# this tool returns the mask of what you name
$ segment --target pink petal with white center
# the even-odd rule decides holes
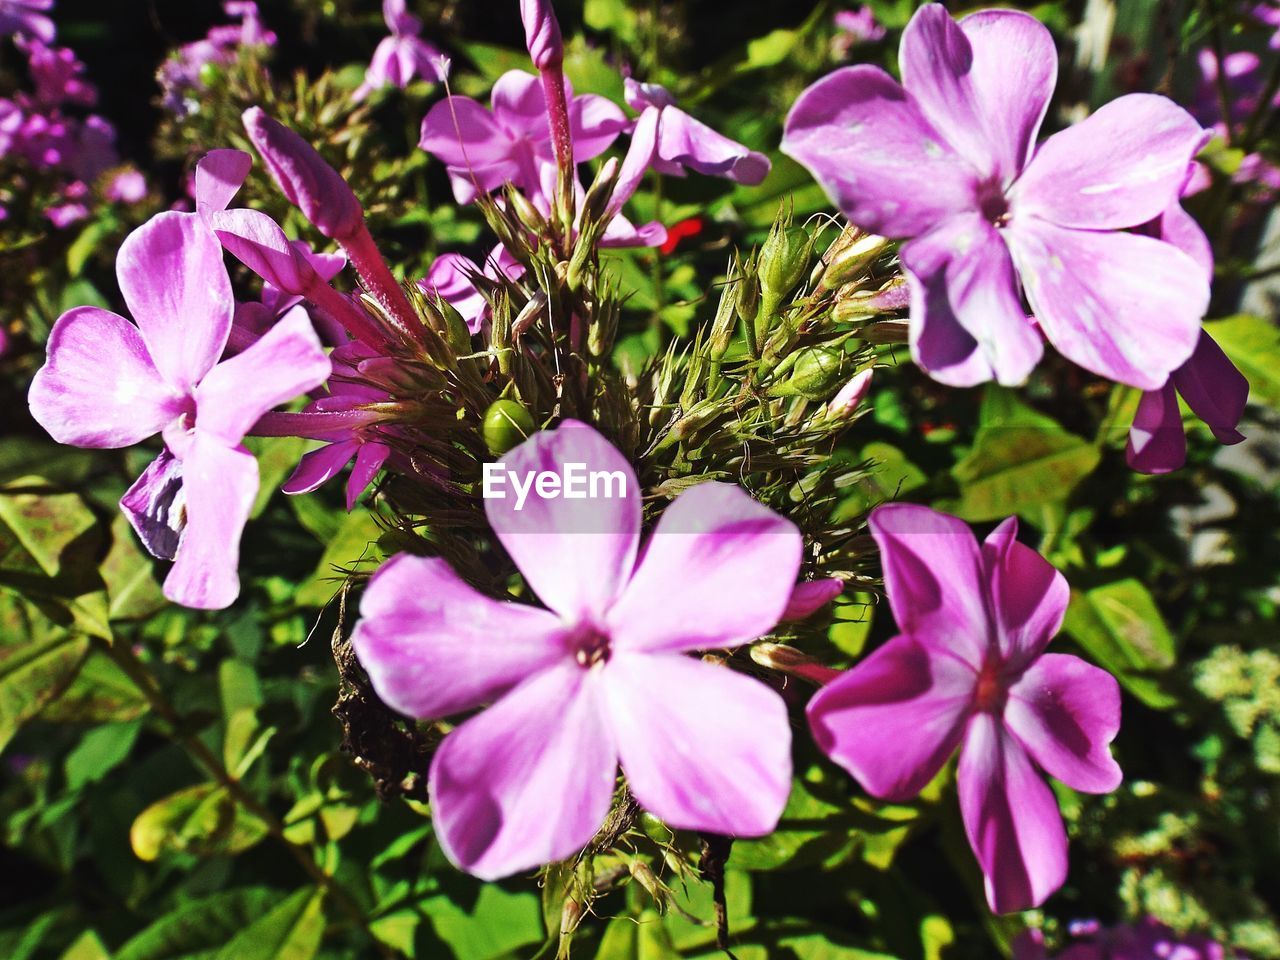
[[[978,173],[947,145],[903,88],[880,68],[865,65],[839,69],[808,88],[795,103],[787,118],[782,151],[805,166],[852,222],[868,231],[895,238],[917,236],[953,214],[977,210]]]
[[[374,442],[364,442],[356,455],[346,489],[346,507],[349,512],[353,509],[360,497],[373,481],[390,455],[390,450],[385,444]]]
[[[982,668],[993,632],[985,600],[987,591],[978,544],[968,525],[957,518],[919,505],[896,503],[878,506],[869,516],[869,528],[880,550],[887,598],[900,632],[958,655],[976,670]]]
[[[1004,716],[1005,723],[1036,763],[1047,773],[1075,790],[1090,793],[1106,793],[1118,788],[1123,775],[1108,746],[1120,729],[1121,697],[1118,683],[1111,674],[1074,656],[1048,653],[1037,660],[1010,689]]]
[[[616,782],[617,756],[599,701],[597,673],[572,665],[539,671],[492,706],[452,731],[438,748],[430,768],[429,792],[436,835],[450,861],[483,880],[494,880],[573,856],[592,839],[608,812]]]
[[[1218,441],[1228,445],[1244,441],[1244,436],[1236,429],[1244,413],[1249,393],[1249,382],[1206,331],[1202,331],[1192,358],[1174,373],[1171,378],[1178,391],[1191,409],[1211,430]]]
[[[1154,219],[1176,202],[1187,179],[1188,164],[1210,136],[1185,110],[1165,97],[1152,94],[1129,94],[1106,104],[1088,118],[1052,136],[1040,146],[1026,170],[1012,190],[1012,207],[1016,221],[1033,215],[1065,227],[1098,230],[1134,227]]]
[[[941,4],[930,4],[919,9],[903,32],[900,56],[903,83],[933,127],[985,178],[1004,188],[1020,174],[1056,83],[1056,52],[1050,32],[1030,15],[1012,11],[986,11],[957,25]]]
[[[228,445],[238,444],[261,415],[276,406],[322,384],[331,373],[331,364],[304,309],[295,307],[275,324],[264,336],[239,354],[217,365],[202,382],[196,392],[197,412],[196,427],[198,431],[215,436]]]
[[[945,649],[899,635],[822,688],[810,701],[806,712],[813,735],[821,750],[852,775],[874,797],[899,802],[915,797],[938,773],[959,744],[976,688],[977,674],[972,667]]]
[[[538,671],[573,661],[564,638],[567,630],[557,617],[542,608],[486,597],[460,579],[445,560],[401,554],[387,561],[374,575],[362,596],[359,621],[352,637],[353,648],[380,698],[404,715],[425,719],[442,718],[495,700]]]
[[[317,449],[310,451],[303,456],[294,472],[281,488],[284,493],[291,495],[303,494],[312,492],[341,472],[356,454],[359,450],[361,445],[359,441],[352,439],[328,443]]]
[[[1163,388],[1142,393],[1130,428],[1126,448],[1126,461],[1132,469],[1143,473],[1156,475],[1168,473],[1181,468],[1185,462],[1187,448],[1182,416],[1174,383],[1172,378]]]
[[[603,671],[608,717],[629,788],[643,807],[673,828],[708,831],[728,836],[752,837],[765,835],[774,829],[787,801],[791,784],[791,732],[785,704],[779,695],[760,682],[723,667],[704,663],[681,655],[616,652]]]
[[[232,323],[234,304],[230,280],[223,262],[222,246],[197,214],[162,212],[132,232],[120,246],[116,266],[121,293],[147,345],[153,363],[171,386],[185,392],[193,388],[217,361],[223,351]]]
[[[1181,250],[1161,241],[1131,233],[1086,231],[1064,228],[1037,218],[1018,219],[1005,233],[1034,315],[1048,339],[1064,356],[1093,373],[1144,390],[1156,390],[1190,357],[1199,337],[1201,322],[1209,303],[1209,286],[1201,269]]]
[[[194,194],[198,214],[207,221],[212,213],[225,210],[247,178],[252,165],[252,158],[247,152],[233,149],[218,149],[208,152],[197,164],[194,179]]]
[[[540,431],[505,455],[499,463],[507,480],[494,490],[504,495],[485,497],[485,510],[491,527],[540,601],[567,620],[599,623],[630,577],[635,560],[641,520],[640,492],[635,472],[621,453],[591,426],[567,419],[557,429]],[[564,496],[548,482],[541,494],[536,485],[539,473],[565,478],[565,464],[574,464],[586,495],[576,499]],[[527,497],[521,505],[514,483],[527,484]]]
[[[1020,743],[989,713],[978,713],[970,719],[961,751],[957,777],[962,814],[968,839],[983,872],[988,903],[994,913],[1012,913],[1041,905],[1065,880],[1067,873],[1067,836],[1054,795],[1034,769]]]
[[[1018,668],[1028,663],[1042,652],[1060,628],[1070,599],[1070,591],[1064,576],[1036,551],[1017,541],[1018,520],[1011,516],[990,533],[982,545],[982,562],[992,601],[999,651],[1004,662]]]
[[[796,526],[730,483],[705,482],[683,492],[665,509],[631,580],[607,614],[606,625],[618,649],[642,651],[685,651],[736,646],[762,636],[777,624],[789,602],[801,561],[804,540]]]
[[[168,385],[155,368],[139,330],[125,318],[97,307],[87,306],[67,311],[55,324],[48,340],[48,361],[35,375],[28,395],[32,415],[57,442],[85,447],[114,448],[129,446],[155,434],[184,409],[184,399]]]
[[[238,560],[240,540],[259,487],[259,474],[256,459],[242,447],[231,447],[198,432],[187,448],[182,463],[182,479],[186,513],[186,524],[175,562],[164,583],[163,594],[173,602],[196,609],[221,609],[231,605],[239,594]]]
[[[1029,321],[1021,303],[1012,258],[998,231],[976,214],[951,217],[931,231],[902,246],[901,260],[911,282],[910,343],[914,361],[935,379],[954,386],[967,386],[993,377],[1002,384],[1017,385],[1023,383],[1044,354],[1042,338]]]

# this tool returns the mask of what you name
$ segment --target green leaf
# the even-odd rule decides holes
[[[138,547],[132,528],[124,514],[120,512],[111,523],[112,545],[100,568],[109,601],[108,615],[111,620],[132,620],[145,618],[164,608],[168,603],[156,578],[152,559]]]
[[[676,955],[675,947],[664,925],[662,917],[654,909],[646,909],[637,917],[620,916],[612,919],[606,927],[595,960],[666,960]]]
[[[317,889],[304,888],[295,892],[263,916],[245,928],[231,940],[214,956],[214,960],[311,960],[318,952],[324,933],[323,892]]]
[[[1162,709],[1173,706],[1177,700],[1162,689],[1158,679],[1150,675],[1169,669],[1176,662],[1173,639],[1152,597],[1137,579],[1126,579],[1085,591],[1073,591],[1064,627],[1099,665],[1112,672],[1127,689],[1149,706]]]
[[[539,897],[529,892],[512,893],[492,883],[481,886],[470,909],[445,896],[433,897],[423,902],[423,908],[428,915],[436,936],[452,949],[455,960],[491,960],[508,955],[523,946],[541,942],[544,935]]]
[[[295,599],[299,605],[320,607],[327,603],[341,587],[341,570],[365,565],[365,569],[372,569],[372,565],[380,561],[381,555],[376,545],[383,531],[372,513],[362,509],[347,515],[340,530],[327,546],[312,580],[298,590]]]
[[[116,951],[114,960],[182,960],[195,954],[223,946],[267,913],[281,898],[278,890],[256,887],[225,891],[178,906],[131,938]]]
[[[111,960],[111,956],[95,931],[87,930],[78,937],[61,955],[59,960]]]
[[[1062,428],[1058,423],[1022,404],[1010,391],[989,386],[984,396],[979,427],[972,451],[952,468],[952,474],[960,487],[961,499],[950,508],[967,521],[999,520],[1029,507],[1065,499],[1075,486],[1097,466],[1101,455],[1094,445]]]
[[[1271,321],[1262,317],[1247,315],[1238,315],[1204,324],[1205,329],[1218,343],[1231,361],[1243,372],[1250,384],[1250,398],[1252,402],[1280,409],[1280,329]]]
[[[138,815],[130,830],[130,843],[136,855],[143,861],[154,861],[164,852],[185,852],[201,855],[242,852],[254,846],[268,834],[267,826],[262,820],[239,805],[220,784],[206,783],[186,788],[153,803]]]
[[[127,758],[141,729],[141,721],[135,720],[124,723],[103,725],[87,732],[76,747],[64,759],[64,768],[68,790],[76,791],[90,783],[99,781]]]
[[[104,654],[93,652],[89,657],[71,683],[57,700],[51,702],[41,713],[41,720],[68,723],[91,723],[124,722],[144,715],[150,709],[146,698],[121,669]]]
[[[818,864],[848,848],[852,841],[846,809],[815,797],[801,780],[795,780],[780,822],[774,832],[760,839],[735,841],[732,851],[731,862],[735,868],[747,870],[769,870]]]
[[[253,453],[258,462],[260,485],[251,513],[251,518],[259,517],[280,487],[296,467],[302,456],[312,444],[306,439],[293,437],[281,438],[261,438],[249,437],[244,440],[245,447]]]
[[[64,629],[53,623],[39,610],[9,590],[0,589],[0,750],[4,749],[22,724],[36,715],[68,687],[88,655],[89,641],[86,637]]]

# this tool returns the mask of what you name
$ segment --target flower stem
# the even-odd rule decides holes
[[[556,207],[559,220],[566,244],[570,242],[575,208],[574,195],[574,168],[572,134],[562,66],[557,63],[548,66],[540,71],[547,111],[553,149],[557,165],[557,188]]]

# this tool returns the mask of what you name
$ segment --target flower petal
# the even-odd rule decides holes
[[[1017,517],[1010,517],[998,526],[985,540],[982,547],[982,562],[992,601],[994,618],[998,628],[997,642],[1004,661],[1017,667],[1029,662],[1041,653],[1061,627],[1071,593],[1065,577],[1038,552],[1017,541]]]
[[[663,160],[695,171],[703,175],[723,177],[747,185],[757,185],[767,176],[771,165],[768,158],[725,136],[676,107],[670,106],[661,111],[656,153]]]
[[[980,669],[986,658],[991,630],[985,599],[986,591],[978,545],[970,527],[958,518],[917,505],[897,503],[878,506],[869,516],[869,527],[880,550],[887,598],[900,632],[958,655],[975,669]]]
[[[1202,331],[1192,358],[1174,373],[1171,378],[1179,393],[1198,417],[1208,425],[1219,442],[1229,445],[1240,442],[1245,438],[1236,429],[1244,413],[1249,393],[1249,382],[1207,332]]]
[[[536,673],[494,705],[449,733],[437,751],[430,767],[429,792],[437,837],[450,861],[483,880],[493,880],[572,856],[590,841],[608,813],[616,780],[616,751],[600,712],[595,676],[574,664]]]
[[[761,836],[773,830],[785,806],[791,785],[791,731],[783,698],[762,683],[728,669],[680,655],[617,652],[604,669],[609,719],[629,788],[643,807],[673,828],[708,831],[729,836]]]
[[[1005,723],[1042,770],[1074,789],[1090,793],[1106,793],[1118,788],[1123,774],[1107,747],[1120,730],[1121,698],[1118,683],[1110,673],[1071,655],[1047,654],[1039,658],[1010,689],[1005,712]]]
[[[635,472],[620,452],[594,429],[578,421],[566,420],[557,429],[540,431],[505,455],[498,464],[485,468],[498,479],[491,492],[486,481],[485,511],[492,529],[540,600],[567,620],[600,622],[630,576],[635,561],[641,518],[640,493]],[[543,473],[565,478],[567,464],[574,464],[586,495],[572,498],[549,492],[543,495],[533,483]],[[523,484],[528,498],[521,502],[516,484]]]
[[[182,398],[167,384],[153,364],[139,330],[122,317],[97,307],[88,306],[72,309],[58,318],[48,339],[48,361],[34,376],[28,397],[32,416],[60,443],[89,447],[124,448],[155,434],[182,411]]]
[[[225,210],[246,179],[252,166],[252,156],[244,151],[233,149],[217,149],[209,152],[197,163],[194,180],[194,194],[198,214],[207,221],[212,213]]]
[[[1042,338],[1028,319],[1019,298],[1017,280],[1010,254],[998,231],[976,214],[952,217],[902,248],[901,258],[911,283],[912,300],[910,333],[912,354],[918,365],[942,382],[959,386],[972,385],[977,374],[984,380],[993,375],[1002,385],[1022,384],[1043,355]],[[982,359],[980,364],[965,350],[965,341],[954,336],[956,325],[971,338]]]
[[[223,350],[232,324],[234,305],[230,280],[223,262],[222,246],[197,214],[162,212],[132,232],[123,242],[117,256],[116,271],[122,295],[145,340],[153,363],[172,387],[187,392],[214,366]]]
[[[197,388],[197,431],[210,433],[228,444],[238,444],[261,415],[276,406],[322,384],[331,372],[331,364],[304,309],[295,306],[257,341],[240,353],[216,366]]]
[[[705,481],[679,495],[665,510],[627,587],[607,614],[607,625],[617,648],[654,651],[683,651],[734,646],[756,639],[774,627],[787,607],[799,570],[803,546],[801,534],[793,524],[734,485]]]
[[[1041,905],[1065,880],[1067,872],[1067,836],[1054,795],[1035,771],[1022,747],[991,714],[982,713],[972,716],[964,737],[957,775],[962,815],[969,841],[984,875],[987,900],[994,913],[1012,913]]]
[[[352,638],[353,648],[379,696],[389,705],[408,716],[426,719],[442,718],[497,699],[537,671],[571,660],[563,639],[565,627],[552,613],[538,607],[486,597],[460,579],[445,560],[401,554],[382,565],[370,581],[361,600],[360,617]]]
[[[783,621],[804,620],[826,606],[844,591],[845,581],[838,578],[825,578],[813,581],[799,583],[794,586],[787,604],[780,618]]]
[[[282,229],[272,218],[260,211],[249,209],[237,209],[210,213],[209,221],[222,245],[246,266],[272,286],[293,296],[305,295],[313,284],[317,282],[317,276],[310,260],[291,243]]]
[[[1031,214],[1062,226],[1096,230],[1133,227],[1154,219],[1176,201],[1186,180],[1189,163],[1210,136],[1184,109],[1162,95],[1129,94],[1106,104],[1088,118],[1052,136],[1039,147],[1027,169],[1012,191],[1012,206],[1016,220]]]
[[[471,98],[452,95],[435,104],[427,113],[422,124],[419,146],[449,166],[465,170],[471,167],[490,167],[501,164],[509,165],[513,174],[517,166],[508,160],[513,148],[512,140],[502,129],[490,111]]]
[[[1005,233],[1032,309],[1046,336],[1064,356],[1093,373],[1145,390],[1157,389],[1192,355],[1209,300],[1209,287],[1202,270],[1184,253],[1170,244],[1138,234],[1067,229],[1039,219],[1019,219]]]
[[[621,132],[627,129],[630,123],[622,110],[608,98],[592,94],[573,96],[569,103],[569,114],[573,137],[574,163],[582,163],[598,156],[610,147]],[[544,112],[542,120],[545,129],[547,120]]]
[[[867,791],[878,798],[901,802],[916,796],[940,770],[960,742],[977,679],[975,669],[941,648],[899,635],[818,691],[805,711],[816,743],[828,756],[855,777]]]
[[[329,442],[323,446],[304,454],[293,473],[281,488],[284,493],[291,495],[303,494],[312,492],[334,477],[348,464],[358,451],[361,445],[356,439]]]
[[[953,213],[976,210],[977,172],[951,150],[899,84],[879,68],[863,65],[837,70],[803,92],[788,114],[782,150],[807,168],[851,221],[868,231],[892,237],[910,237],[924,232]]]
[[[163,594],[173,602],[196,609],[221,609],[233,604],[239,593],[238,561],[240,540],[259,487],[259,474],[256,460],[244,447],[230,447],[198,432],[187,449],[182,464],[183,492],[186,510],[186,525],[174,564],[164,583]]]
[[[121,498],[120,504],[122,511],[148,552],[155,557],[171,560],[176,556],[185,524],[185,497],[182,491],[182,463],[165,447]]]
[[[1164,387],[1142,394],[1129,431],[1126,449],[1126,461],[1132,469],[1144,473],[1156,475],[1168,473],[1181,468],[1186,460],[1186,439],[1175,386],[1172,378]]]
[[[388,458],[391,451],[386,445],[376,442],[364,442],[356,455],[346,491],[346,507],[349,513],[354,507],[365,490],[369,486]]]

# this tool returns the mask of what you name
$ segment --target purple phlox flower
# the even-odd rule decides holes
[[[1029,322],[1018,291],[1023,289],[1044,336],[1067,358],[1095,373],[1142,389],[1156,389],[1191,356],[1209,298],[1208,284],[1183,251],[1158,239],[1126,231],[1154,219],[1178,197],[1189,162],[1209,136],[1186,111],[1161,95],[1131,94],[1107,104],[1090,117],[1034,146],[1057,78],[1057,56],[1051,33],[1029,14],[1008,10],[979,11],[956,23],[938,3],[919,8],[903,33],[900,54],[902,85],[874,65],[838,69],[802,94],[789,115],[782,149],[807,167],[851,221],[872,233],[908,240],[900,252],[911,290],[910,345],[914,360],[940,382],[966,387],[993,378],[1008,385],[1023,382],[1043,354],[1042,335]]]
[[[43,107],[52,107],[66,104],[93,105],[97,99],[96,87],[83,78],[86,67],[69,48],[50,46],[38,39],[19,40],[19,45],[27,57],[36,103]]]
[[[55,37],[55,28],[51,19],[43,13],[52,9],[54,0],[0,0],[0,36],[12,36],[36,40],[46,44],[52,43]]]
[[[130,167],[121,170],[113,175],[104,192],[106,197],[113,202],[131,205],[141,202],[147,196],[147,183],[143,174],[135,168]]]
[[[1229,97],[1231,114],[1229,121],[1233,129],[1247,120],[1257,108],[1266,83],[1262,75],[1260,58],[1252,51],[1235,51],[1223,57],[1223,74]],[[1193,104],[1193,112],[1197,120],[1220,136],[1227,136],[1227,118],[1223,118],[1223,107],[1219,81],[1219,62],[1214,51],[1206,48],[1198,52],[1198,63],[1201,74]],[[1280,93],[1272,98],[1271,106],[1280,105]]]
[[[422,123],[420,147],[446,164],[458,203],[467,203],[510,182],[529,195],[543,190],[542,166],[555,166],[545,95],[538,77],[513,69],[498,79],[491,93],[491,110],[469,97],[453,95],[432,106]],[[595,95],[574,96],[566,80],[575,163],[584,162],[602,154],[630,124],[622,110],[606,98]]]
[[[651,168],[663,174],[683,177],[688,169],[704,175],[723,177],[747,185],[756,185],[765,178],[771,167],[768,157],[722,135],[678,108],[672,95],[660,85],[638,82],[628,77],[625,81],[625,97],[629,106],[640,113],[633,132],[633,141],[652,141],[654,145],[650,161]],[[620,177],[619,192],[628,195],[635,189],[626,190]]]
[[[116,134],[114,126],[102,116],[90,115],[80,124],[72,124],[73,137],[67,147],[63,157],[63,163],[72,175],[86,181],[94,181],[106,171],[119,163],[119,156],[115,148]]]
[[[239,18],[241,22],[238,26],[224,27],[215,27],[210,30],[210,37],[224,38],[227,43],[245,46],[274,47],[278,41],[275,33],[266,28],[261,19],[261,15],[256,2],[249,0],[227,0],[222,7],[228,17]]]
[[[1054,796],[1035,767],[1082,792],[1103,793],[1116,789],[1122,774],[1107,748],[1120,726],[1120,687],[1109,674],[1073,656],[1043,652],[1061,625],[1070,595],[1065,578],[1036,552],[1016,541],[1017,518],[1008,518],[979,545],[966,523],[916,504],[878,506],[868,521],[882,557],[886,595],[901,633],[815,695],[807,710],[819,746],[877,798],[903,802],[919,793],[960,746],[958,784],[963,824],[984,876],[988,903],[998,913],[1039,906],[1066,879],[1067,837]]]
[[[1192,357],[1174,372],[1159,390],[1144,391],[1129,432],[1126,457],[1131,468],[1145,473],[1162,474],[1178,469],[1186,462],[1186,442],[1178,399],[1179,395],[1222,444],[1236,444],[1245,438],[1237,429],[1247,403],[1249,383],[1208,333],[1202,329]],[[1213,275],[1213,256],[1210,242],[1196,221],[1176,201],[1160,217],[1144,229],[1186,252],[1207,279]]]
[[[1134,924],[1123,924],[1104,929],[1096,922],[1071,924],[1070,935],[1081,942],[1073,943],[1057,954],[1055,960],[1226,960],[1229,955],[1224,947],[1207,937],[1200,935],[1181,935],[1153,918],[1146,918]],[[1014,941],[1013,960],[1049,960],[1040,930],[1027,930]]]
[[[89,217],[90,211],[87,201],[89,194],[88,186],[82,181],[73,181],[61,190],[61,202],[47,208],[43,213],[56,229],[64,229]]]
[[[832,53],[838,59],[845,59],[855,46],[877,42],[886,36],[886,28],[878,22],[871,7],[863,5],[854,10],[841,10],[834,13],[833,22],[837,32],[832,42]]]
[[[175,562],[164,583],[165,596],[178,603],[197,608],[222,608],[232,603],[240,591],[237,571],[240,536],[259,487],[257,463],[240,442],[257,419],[269,409],[323,383],[331,365],[302,310],[285,317],[261,340],[234,358],[219,363],[232,322],[233,299],[220,245],[198,215],[165,211],[126,237],[116,261],[120,290],[137,325],[110,311],[86,305],[62,314],[49,336],[47,362],[35,376],[28,398],[33,416],[59,442],[90,448],[125,448],[161,432],[167,448],[126,494],[121,504],[148,549]]]
[[[389,86],[405,89],[416,76],[436,83],[445,79],[445,58],[439,49],[420,37],[421,21],[407,12],[405,0],[383,0],[383,15],[391,34],[380,42],[367,69],[364,81],[354,94],[354,100],[363,100],[370,92]]]
[[[1280,50],[1280,5],[1272,0],[1254,5],[1251,12],[1255,19],[1264,26],[1271,28],[1273,32],[1268,45],[1275,50]]]
[[[440,297],[456,309],[466,322],[469,330],[473,335],[479,333],[488,314],[488,302],[474,280],[479,275],[496,282],[502,279],[516,280],[525,272],[524,267],[509,254],[503,246],[499,245],[491,251],[482,268],[469,258],[461,254],[447,253],[436,257],[428,270],[427,275],[418,281],[419,287],[426,293]]]
[[[230,0],[222,6],[227,16],[240,19],[240,23],[212,26],[204,38],[181,46],[170,54],[158,71],[157,78],[162,89],[162,106],[180,118],[198,111],[202,105],[200,95],[207,87],[204,71],[207,66],[223,66],[234,62],[241,47],[266,49],[275,46],[277,37],[262,24],[256,3],[245,0]]]
[[[446,735],[430,764],[429,791],[437,837],[450,860],[476,876],[490,880],[571,856],[591,841],[611,805],[619,762],[635,799],[671,827],[753,838],[773,830],[791,788],[790,729],[783,699],[761,682],[685,654],[749,643],[773,628],[787,605],[801,561],[802,539],[796,527],[729,483],[705,482],[685,491],[667,507],[644,547],[640,547],[641,491],[629,462],[591,427],[567,420],[556,430],[539,432],[502,458],[497,467],[520,484],[577,465],[599,481],[592,497],[558,497],[536,486],[518,508],[510,483],[484,503],[494,533],[544,607],[491,599],[464,582],[443,559],[397,555],[374,575],[364,594],[352,646],[381,699],[407,716],[438,718],[493,704]]]

